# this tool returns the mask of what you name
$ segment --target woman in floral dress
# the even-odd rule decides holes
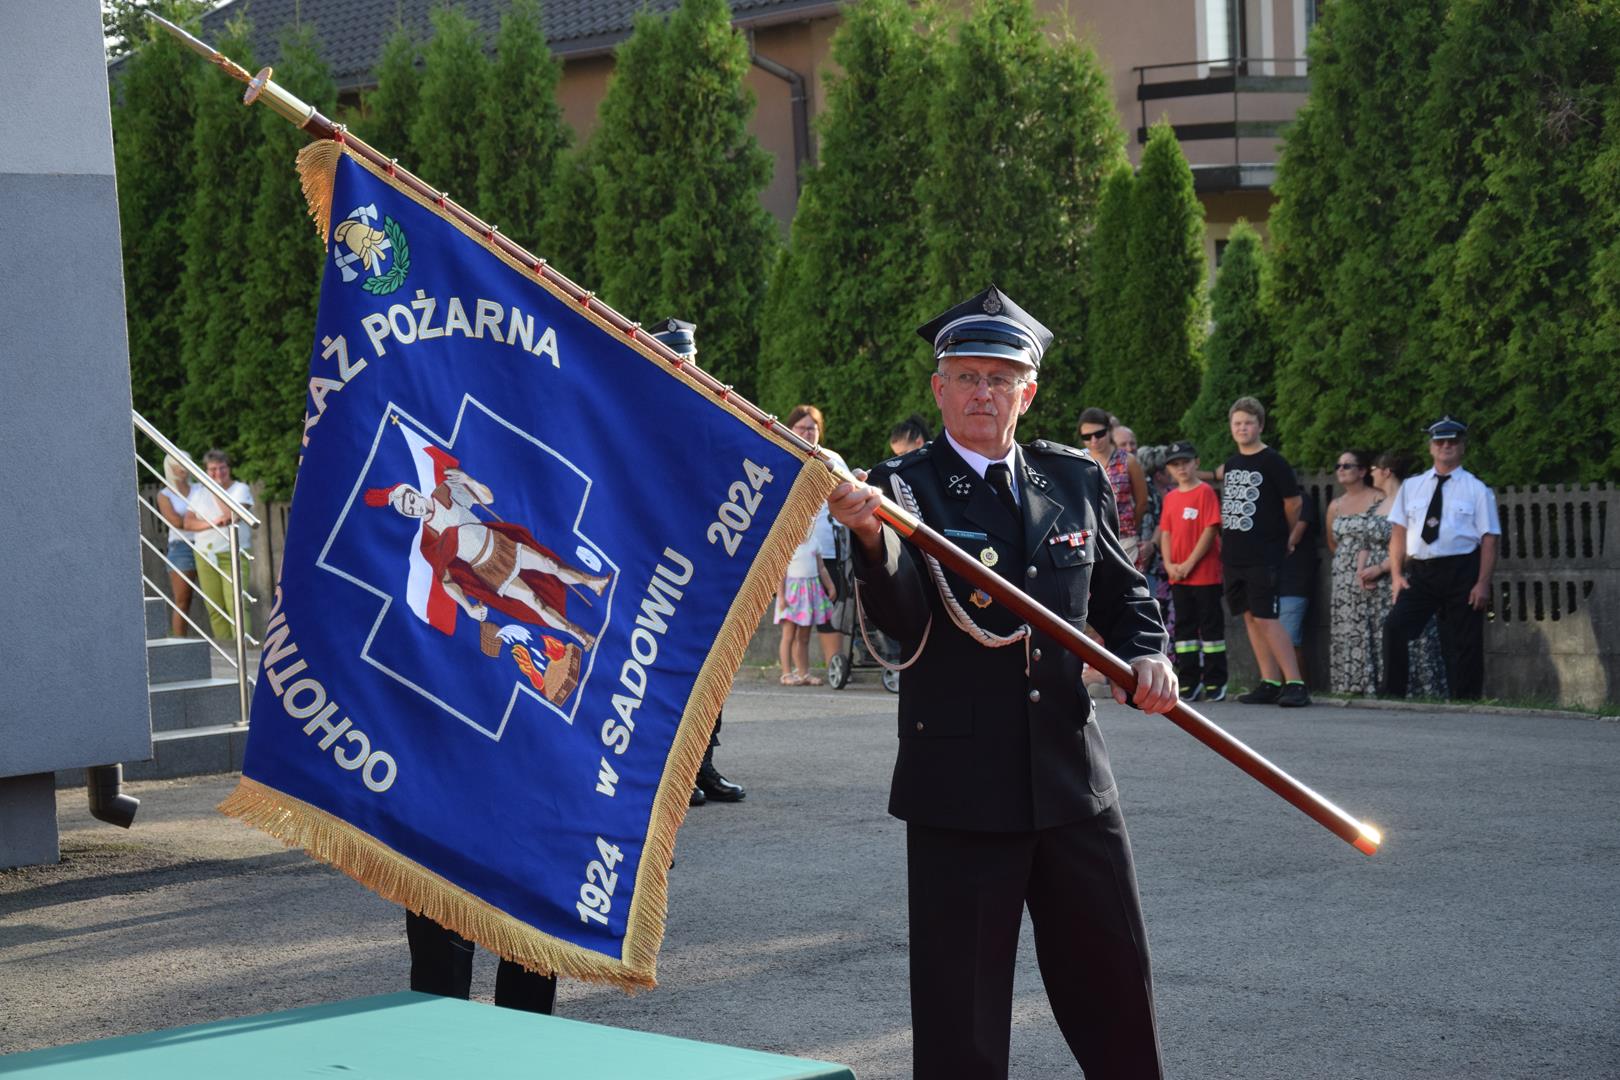
[[[1344,492],[1331,502],[1327,511],[1327,544],[1332,553],[1330,605],[1330,688],[1333,692],[1362,695],[1376,693],[1381,667],[1382,627],[1391,605],[1387,583],[1365,580],[1361,574],[1370,566],[1386,560],[1389,524],[1380,512],[1386,497],[1372,482],[1372,455],[1366,451],[1341,451],[1334,472]]]

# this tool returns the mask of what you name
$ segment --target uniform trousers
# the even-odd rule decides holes
[[[1383,697],[1404,698],[1409,687],[1409,645],[1422,632],[1432,617],[1437,617],[1441,650],[1451,697],[1474,700],[1483,697],[1483,636],[1484,612],[1473,609],[1467,599],[1478,579],[1481,555],[1477,549],[1469,554],[1407,561],[1405,571],[1408,583],[1399,595],[1386,620],[1383,635],[1384,657],[1384,684],[1381,690]]]
[[[474,948],[472,942],[428,917],[407,910],[407,935],[411,959],[410,990],[466,1000],[470,997]],[[550,1015],[553,1011],[557,982],[556,976],[534,974],[518,964],[503,958],[498,965],[494,999],[496,1006]]]
[[[1033,922],[1037,960],[1050,1005],[1072,1053],[1089,1080],[1151,1080],[1162,1075],[1147,943],[1128,838],[1117,803],[1095,817],[1054,828],[1020,832],[981,832],[908,825],[907,837],[914,1073],[917,1080],[1005,1080],[1008,1074],[1014,966],[1025,904]]]
[[[1225,620],[1221,584],[1198,585],[1172,584],[1171,592],[1175,610],[1175,665],[1180,686],[1188,689],[1202,685],[1217,687],[1226,685],[1228,678],[1224,640]]]

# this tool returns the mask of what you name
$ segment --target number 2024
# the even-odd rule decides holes
[[[772,472],[746,459],[744,465],[747,482],[740,480],[733,482],[728,489],[728,501],[719,506],[716,520],[710,524],[706,534],[709,542],[723,544],[729,557],[734,556],[739,548],[741,535],[751,524],[761,501],[760,489],[773,479]]]

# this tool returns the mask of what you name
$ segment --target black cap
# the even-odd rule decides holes
[[[1464,437],[1467,431],[1467,425],[1447,415],[1431,425],[1426,429],[1430,439],[1434,441],[1446,441],[1458,439]]]
[[[682,357],[690,357],[695,355],[695,324],[671,317],[659,321],[646,328],[650,335]]]
[[[1027,364],[1037,371],[1042,356],[1053,340],[1053,334],[992,284],[988,289],[941,314],[918,330],[919,335],[931,343],[936,361],[946,356],[968,356],[998,358]]]
[[[1192,460],[1199,456],[1193,443],[1189,441],[1180,441],[1170,445],[1165,452],[1164,463],[1168,464],[1183,460]]]

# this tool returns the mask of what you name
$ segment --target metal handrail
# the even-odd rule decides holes
[[[251,553],[242,552],[238,524],[245,524],[251,529],[260,528],[261,521],[229,494],[188,456],[137,411],[131,409],[133,426],[174,461],[178,462],[195,483],[201,484],[229,514],[231,521],[222,531],[229,544],[231,610],[228,614],[204,594],[204,600],[231,624],[235,656],[229,656],[191,620],[187,612],[179,612],[186,623],[196,629],[211,646],[237,669],[239,720],[244,727],[248,722],[249,700],[246,649],[250,636],[247,632],[243,604],[253,598],[246,594],[243,581],[244,557],[251,559]],[[136,452],[135,456],[138,463],[157,476],[167,485],[169,477]],[[174,610],[179,611],[178,605],[168,599],[159,587],[143,574],[143,581]],[[166,519],[136,491],[137,503],[152,511],[167,525]],[[176,569],[163,552],[158,555],[172,570]],[[142,542],[155,551],[155,545],[142,536]],[[206,557],[188,538],[184,542]],[[219,525],[209,523],[216,534],[222,533]]]

